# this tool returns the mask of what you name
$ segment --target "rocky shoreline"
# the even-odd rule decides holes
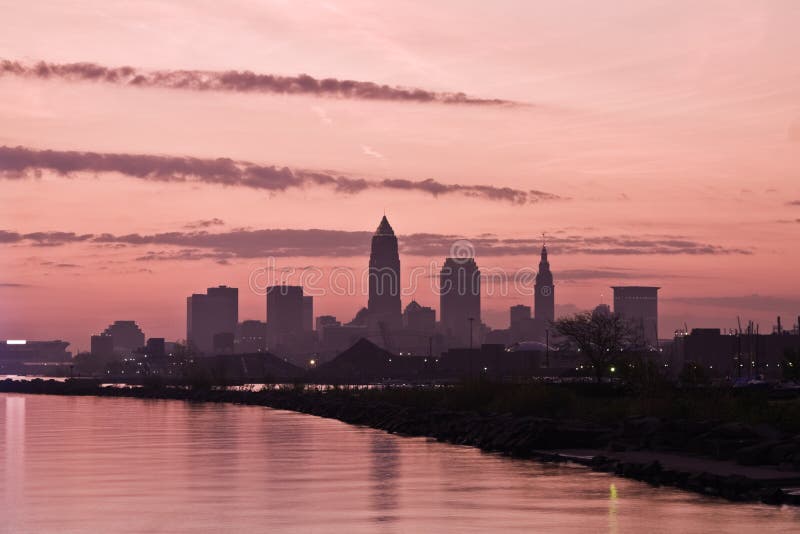
[[[133,387],[101,386],[99,381],[80,379],[63,382],[39,379],[26,381],[0,380],[0,392],[8,393],[99,396],[181,400],[192,402],[220,402],[262,406],[299,412],[370,427],[401,435],[429,437],[443,442],[476,447],[486,451],[549,462],[575,461],[592,469],[642,481],[658,486],[670,486],[735,501],[758,501],[771,504],[800,504],[800,494],[789,488],[800,487],[800,470],[792,463],[766,463],[775,450],[783,450],[785,458],[800,458],[800,441],[797,437],[786,440],[770,434],[769,429],[756,429],[735,423],[712,426],[699,434],[697,427],[679,439],[676,428],[690,423],[670,424],[650,418],[631,419],[613,428],[585,421],[423,408],[376,400],[374,393],[367,398],[357,390],[318,391],[299,388],[267,389],[258,391],[246,389],[195,389],[179,387]],[[716,449],[717,457],[711,458],[702,452],[710,447]],[[663,443],[671,443],[672,449],[664,449]],[[731,454],[720,454],[727,447]],[[683,447],[674,446],[682,441]]]

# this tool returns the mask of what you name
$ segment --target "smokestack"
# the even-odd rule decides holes
[[[777,316],[777,332],[780,336],[782,333],[781,317]]]

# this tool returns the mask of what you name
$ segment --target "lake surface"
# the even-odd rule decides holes
[[[483,453],[475,449],[438,443],[419,438],[405,438],[316,417],[260,407],[188,403],[177,401],[0,394],[0,533],[229,532],[390,532],[598,532],[619,533],[800,532],[800,509],[730,503],[675,490],[658,488],[573,466],[541,464]]]

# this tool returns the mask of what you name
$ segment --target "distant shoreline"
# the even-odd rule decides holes
[[[360,390],[336,390],[325,392],[293,388],[255,390],[241,389],[195,389],[179,387],[133,387],[101,386],[99,381],[87,379],[68,380],[63,382],[52,380],[6,380],[0,381],[0,393],[9,393],[175,400],[256,405],[336,419],[349,424],[365,426],[400,435],[427,437],[453,444],[473,446],[485,451],[548,462],[575,462],[595,470],[644,481],[656,486],[664,485],[736,501],[763,502],[769,504],[800,504],[800,492],[786,490],[800,487],[800,472],[755,465],[751,466],[699,457],[689,454],[650,450],[634,451],[611,451],[602,446],[613,429],[589,422],[504,414],[484,414],[474,411],[445,410],[403,405],[382,400],[379,392],[371,392],[368,399]]]

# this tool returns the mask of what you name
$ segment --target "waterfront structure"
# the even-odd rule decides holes
[[[655,348],[658,344],[658,306],[657,293],[660,287],[640,286],[613,286],[614,313],[618,314],[629,322],[639,340],[649,346]]]
[[[72,354],[66,350],[69,343],[61,340],[49,341],[38,341],[15,339],[9,339],[4,341],[0,341],[0,364],[6,362],[15,362],[20,363],[25,362],[34,363],[57,362],[66,362],[71,360]]]
[[[800,351],[800,336],[792,332],[761,334],[757,333],[751,323],[743,331],[735,330],[724,331],[718,328],[694,328],[689,332],[683,330],[676,332],[672,346],[663,350],[669,357],[671,374],[675,377],[689,364],[699,365],[710,377],[747,380],[762,377],[769,380],[780,380],[785,374],[784,366],[792,364],[786,357],[787,351],[793,352]]]
[[[145,345],[145,335],[135,321],[129,320],[118,320],[105,329],[102,335],[110,336],[113,341],[113,350],[116,352],[133,352]]]
[[[370,330],[381,335],[385,342],[392,331],[401,328],[402,324],[400,288],[400,264],[397,238],[385,215],[384,215],[374,235],[372,236],[368,275],[369,290],[368,303],[368,323]]]
[[[238,288],[223,286],[208,288],[206,294],[194,294],[187,298],[187,343],[196,350],[202,353],[214,353],[214,336],[218,334],[229,334],[233,336],[236,331],[238,323]]]
[[[480,282],[480,272],[474,258],[447,257],[440,273],[440,312],[442,328],[448,340],[453,347],[464,347],[480,343],[481,323]]]

